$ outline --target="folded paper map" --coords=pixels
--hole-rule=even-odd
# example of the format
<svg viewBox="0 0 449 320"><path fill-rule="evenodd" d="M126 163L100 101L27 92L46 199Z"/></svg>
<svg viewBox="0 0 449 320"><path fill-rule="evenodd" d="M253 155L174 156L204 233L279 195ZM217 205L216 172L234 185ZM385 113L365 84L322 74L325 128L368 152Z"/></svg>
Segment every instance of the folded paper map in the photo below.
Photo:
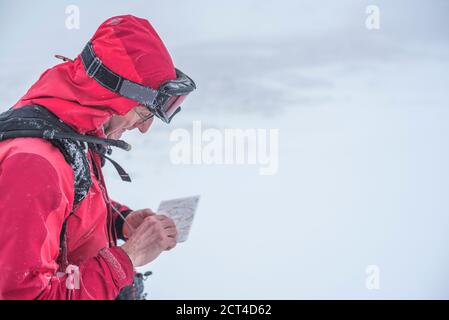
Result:
<svg viewBox="0 0 449 320"><path fill-rule="evenodd" d="M178 233L177 242L182 242L186 241L194 218L195 213L199 200L200 196L191 196L193 197L182 198L163 201L159 204L158 212L164 212L171 218L172 218L177 228Z"/></svg>

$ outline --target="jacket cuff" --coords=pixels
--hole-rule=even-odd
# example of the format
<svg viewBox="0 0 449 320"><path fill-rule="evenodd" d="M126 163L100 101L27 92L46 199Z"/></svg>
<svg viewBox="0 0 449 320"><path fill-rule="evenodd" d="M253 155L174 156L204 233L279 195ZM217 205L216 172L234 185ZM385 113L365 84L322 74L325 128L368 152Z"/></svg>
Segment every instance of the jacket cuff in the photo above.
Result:
<svg viewBox="0 0 449 320"><path fill-rule="evenodd" d="M123 226L124 222L123 218L119 215L118 215L115 220L115 226L116 234L118 239L126 241L126 240L123 234ZM124 210L120 212L125 219L132 211L132 210L129 209L128 210Z"/></svg>
<svg viewBox="0 0 449 320"><path fill-rule="evenodd" d="M118 288L122 289L124 287L132 284L134 279L134 268L132 263L129 257L124 250L119 247L112 247L110 248L104 248L99 251L99 256L105 260L108 265L110 269L113 276L114 281Z"/></svg>

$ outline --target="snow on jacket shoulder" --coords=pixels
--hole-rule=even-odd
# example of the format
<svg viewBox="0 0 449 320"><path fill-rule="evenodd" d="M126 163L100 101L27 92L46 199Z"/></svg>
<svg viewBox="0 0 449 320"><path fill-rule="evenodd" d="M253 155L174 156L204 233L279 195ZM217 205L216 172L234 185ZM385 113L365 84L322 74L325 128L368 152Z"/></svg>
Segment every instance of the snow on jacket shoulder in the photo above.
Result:
<svg viewBox="0 0 449 320"><path fill-rule="evenodd" d="M123 287L132 283L133 277L133 267L127 255L118 247L110 247L107 227L107 211L98 180L94 179L93 184L88 194L68 221L66 234L68 250L68 260L75 273L70 276L63 271L57 263L59 254L61 229L64 221L71 212L73 204L73 172L60 151L51 144L41 139L31 138L19 138L0 143L0 224L2 228L0 235L0 299L114 299Z"/></svg>

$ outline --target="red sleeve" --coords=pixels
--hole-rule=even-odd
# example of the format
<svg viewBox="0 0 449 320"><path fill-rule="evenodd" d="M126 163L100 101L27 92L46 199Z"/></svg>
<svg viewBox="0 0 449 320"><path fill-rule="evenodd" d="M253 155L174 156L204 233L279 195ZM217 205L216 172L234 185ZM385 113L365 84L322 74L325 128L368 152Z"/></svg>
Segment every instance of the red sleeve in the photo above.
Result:
<svg viewBox="0 0 449 320"><path fill-rule="evenodd" d="M133 283L133 267L126 253L118 247L102 249L97 256L85 261L73 275L58 274L57 258L59 253L59 238L62 225L71 208L73 195L64 191L69 180L73 184L73 173L67 178L70 166L66 172L58 174L51 162L38 154L28 153L17 153L5 159L0 166L0 241L0 299L114 299L122 288Z"/></svg>

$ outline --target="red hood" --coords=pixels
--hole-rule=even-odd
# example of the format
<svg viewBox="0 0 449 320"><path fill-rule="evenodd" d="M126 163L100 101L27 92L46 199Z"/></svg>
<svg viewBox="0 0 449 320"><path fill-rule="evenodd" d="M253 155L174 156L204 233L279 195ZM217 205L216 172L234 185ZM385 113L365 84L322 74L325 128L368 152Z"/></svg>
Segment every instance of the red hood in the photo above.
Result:
<svg viewBox="0 0 449 320"><path fill-rule="evenodd" d="M57 65L45 71L39 79L17 103L14 107L19 107L29 104L39 104L50 110L66 123L82 134L88 133L99 136L104 136L102 125L114 114L124 115L139 104L135 101L121 96L108 90L87 76L79 54L76 60ZM109 18L98 29L92 39L93 48L96 54L109 69L122 76L133 81L156 89L165 81L175 79L176 73L172 60L162 41L150 23L146 20L129 15Z"/></svg>

